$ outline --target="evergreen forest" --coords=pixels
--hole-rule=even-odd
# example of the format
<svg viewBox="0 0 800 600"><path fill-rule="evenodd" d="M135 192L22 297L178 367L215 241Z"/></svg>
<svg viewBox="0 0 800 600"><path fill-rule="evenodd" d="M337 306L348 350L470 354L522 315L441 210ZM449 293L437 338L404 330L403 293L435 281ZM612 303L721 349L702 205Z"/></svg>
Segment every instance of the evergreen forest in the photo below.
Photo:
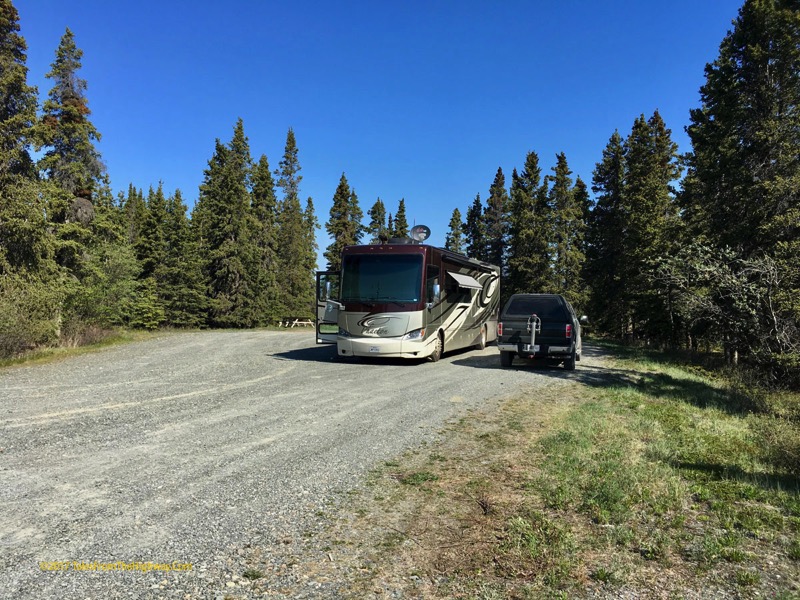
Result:
<svg viewBox="0 0 800 600"><path fill-rule="evenodd" d="M530 151L510 173L499 167L487 190L453 208L445 242L447 248L501 266L503 297L518 291L561 293L592 322L592 333L653 347L721 352L729 364L750 365L766 383L800 388L800 7L794 0L745 0L715 59L706 66L699 107L691 109L687 131L692 148L682 155L657 109L610 133L588 182L574 175L563 152L543 166L536 152ZM85 81L80 74L82 54L70 29L63 34L47 77L52 85L45 99L27 82L26 45L12 0L0 0L0 357L11 357L38 347L89 343L115 328L208 327L250 328L275 324L281 317L313 315L318 223L312 198L301 199L301 169L295 132L288 128L283 157L272 167L264 155L254 159L242 120L234 124L230 141L216 140L191 214L179 190L167 196L162 185L145 191L132 185L115 197L97 146L101 134L92 124ZM333 242L323 250L328 269L339 269L342 247L409 235L405 199L390 208L379 197L364 214L354 188L342 173L324 229Z"/></svg>

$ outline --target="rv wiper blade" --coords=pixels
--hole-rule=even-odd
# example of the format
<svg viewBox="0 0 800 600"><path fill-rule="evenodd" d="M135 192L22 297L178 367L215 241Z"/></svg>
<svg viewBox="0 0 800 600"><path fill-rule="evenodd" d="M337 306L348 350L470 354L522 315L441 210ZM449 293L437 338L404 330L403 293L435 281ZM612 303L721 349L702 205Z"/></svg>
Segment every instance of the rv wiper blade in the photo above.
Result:
<svg viewBox="0 0 800 600"><path fill-rule="evenodd" d="M374 301L357 298L343 298L341 302L355 303L359 303L365 305L369 307L374 307Z"/></svg>
<svg viewBox="0 0 800 600"><path fill-rule="evenodd" d="M395 298L389 297L380 297L376 300L378 300L382 302L389 302L394 303L402 307L406 306L405 305L405 302L403 302Z"/></svg>

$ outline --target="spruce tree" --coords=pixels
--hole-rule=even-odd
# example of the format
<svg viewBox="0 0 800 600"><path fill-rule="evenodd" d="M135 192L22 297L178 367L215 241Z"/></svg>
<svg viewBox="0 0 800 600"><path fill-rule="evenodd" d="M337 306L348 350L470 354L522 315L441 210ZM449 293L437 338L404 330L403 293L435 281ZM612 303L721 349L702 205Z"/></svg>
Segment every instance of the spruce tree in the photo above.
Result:
<svg viewBox="0 0 800 600"><path fill-rule="evenodd" d="M315 227L315 219L311 219L313 212L313 205L306 207L312 209L312 215L304 213L299 200L299 184L302 179L295 136L291 127L287 134L284 154L275 172L278 187L284 192L279 206L278 219L278 257L281 279L279 305L282 317L293 316L312 316L314 303L313 274L309 264L315 264L316 260L311 258L314 251L310 236Z"/></svg>
<svg viewBox="0 0 800 600"><path fill-rule="evenodd" d="M386 219L386 210L383 201L378 197L376 201L368 211L368 215L370 220L366 233L370 236L369 243L373 244L378 243L383 239L388 239L388 231Z"/></svg>
<svg viewBox="0 0 800 600"><path fill-rule="evenodd" d="M394 218L393 229L393 236L399 238L404 238L409 236L409 225L407 220L405 202L404 198L401 198L399 202L399 206Z"/></svg>
<svg viewBox="0 0 800 600"><path fill-rule="evenodd" d="M0 357L8 357L30 348L56 341L59 335L63 289L54 256L54 241L46 222L46 207L42 200L42 187L35 179L35 173L29 151L37 105L36 89L27 84L26 44L19 32L19 15L10 0L0 0Z"/></svg>
<svg viewBox="0 0 800 600"><path fill-rule="evenodd" d="M92 324L94 309L87 300L87 290L80 288L99 281L96 274L104 269L98 261L108 240L96 220L98 209L106 202L99 196L107 182L99 153L93 144L101 137L89 119L90 112L85 95L88 83L79 77L82 51L76 47L72 32L67 29L56 52L56 58L46 76L54 82L43 107L43 113L35 127L36 145L45 152L37 164L47 179L42 184L42 194L47 200L46 211L50 229L54 237L56 262L69 274L69 285L62 315L66 335L79 339L86 327Z"/></svg>
<svg viewBox="0 0 800 600"><path fill-rule="evenodd" d="M673 248L673 240L678 213L672 186L680 174L676 144L671 139L671 135L657 110L647 122L643 115L637 118L625 145L626 172L624 189L625 215L625 228L623 236L623 276L625 283L625 291L631 310L630 329L635 336L668 342L674 336L668 307L664 295L652 289L651 278L656 261L668 255Z"/></svg>
<svg viewBox="0 0 800 600"><path fill-rule="evenodd" d="M96 235L91 241L91 245L86 247L82 263L80 283L71 279L65 302L64 320L66 337L79 336L83 329L95 327L137 326L134 308L148 306L148 310L159 312L158 298L154 294L142 297L143 282L139 278L141 268L133 246L127 243L123 225L109 225L101 235ZM109 215L101 212L93 222L94 227L107 219Z"/></svg>
<svg viewBox="0 0 800 600"><path fill-rule="evenodd" d="M746 0L741 8L732 29L721 42L718 59L706 66L706 82L700 89L701 107L691 111L688 132L692 145L684 191L684 202L693 232L719 247L729 246L748 256L764 251L772 252L777 242L790 242L797 239L798 182L800 178L800 112L797 108L800 101L800 10L794 0Z"/></svg>
<svg viewBox="0 0 800 600"><path fill-rule="evenodd" d="M248 217L250 210L250 176L252 165L248 141L244 133L243 122L239 119L234 129L234 134L229 146L224 146L217 140L214 154L206 170L198 201L202 250L206 258L204 269L210 297L210 321L212 325L224 327L248 327L255 324L257 318L253 313L253 290L250 278L258 254L253 243Z"/></svg>
<svg viewBox="0 0 800 600"><path fill-rule="evenodd" d="M387 238L391 238L396 237L395 232L394 217L393 219L392 213L389 213L387 219L387 225L386 232Z"/></svg>
<svg viewBox="0 0 800 600"><path fill-rule="evenodd" d="M575 309L582 313L588 308L590 295L589 288L590 273L586 271L586 254L588 245L586 237L592 204L587 185L578 175L572 191L577 215L573 233L573 243L576 251L574 255L576 262L576 279L572 286L573 292L571 300Z"/></svg>
<svg viewBox="0 0 800 600"><path fill-rule="evenodd" d="M489 195L483 218L485 224L487 253L486 259L491 263L501 268L501 273L506 274L506 251L508 240L509 221L508 210L509 200L508 193L505 187L505 178L502 168L498 168L493 182L489 190Z"/></svg>
<svg viewBox="0 0 800 600"><path fill-rule="evenodd" d="M204 325L208 307L208 301L202 269L202 263L195 240L192 235L186 207L179 189L166 200L166 209L165 220L162 227L165 246L165 254L163 262L155 267L154 276L159 285L158 294L163 304L165 324L175 327L198 327Z"/></svg>
<svg viewBox="0 0 800 600"><path fill-rule="evenodd" d="M720 256L731 250L735 260L748 265L758 262L771 262L778 287L761 280L758 291L770 301L751 307L761 327L773 332L768 338L743 344L738 331L752 326L746 318L722 324L717 331L731 359L737 352L750 354L762 372L770 372L776 380L800 380L800 334L800 202L797 191L800 187L800 83L800 11L795 0L745 0L730 31L721 42L717 59L706 67L704 85L700 88L701 106L691 111L688 132L692 145L680 203L692 237L708 244ZM692 292L700 297L704 290L699 287Z"/></svg>
<svg viewBox="0 0 800 600"><path fill-rule="evenodd" d="M584 220L584 207L577 202L569 167L564 153L558 153L556 166L552 168L554 174L551 178L548 201L552 211L550 220L552 235L551 245L552 251L552 278L549 291L562 294L575 306L583 306L586 302L581 277L584 262L583 241L585 225Z"/></svg>
<svg viewBox="0 0 800 600"><path fill-rule="evenodd" d="M167 254L167 243L165 237L164 227L167 217L167 201L163 191L163 183L159 182L158 188L154 191L151 186L147 196L145 217L140 235L135 246L137 257L141 264L141 272L140 276L142 279L153 276L157 266L163 264Z"/></svg>
<svg viewBox="0 0 800 600"><path fill-rule="evenodd" d="M449 224L449 229L446 235L445 242L445 248L453 252L462 253L464 252L464 225L462 221L461 213L459 209L455 208L452 214Z"/></svg>
<svg viewBox="0 0 800 600"><path fill-rule="evenodd" d="M67 293L64 299L63 322L63 337L67 343L80 343L87 331L91 337L94 329L118 326L132 326L135 320L134 309L150 301L157 310L157 297L142 298L142 282L138 279L141 267L133 246L127 242L127 225L122 210L113 201L108 180L104 175L94 196L94 211L90 222L72 222L73 215L64 223L57 226L61 250L74 249L76 255L70 267L71 276L67 281ZM66 194L62 189L57 193ZM47 182L53 188L53 182Z"/></svg>
<svg viewBox="0 0 800 600"><path fill-rule="evenodd" d="M534 152L530 152L526 155L525 166L521 174L513 170L509 209L509 250L507 282L503 289L504 297L514 293L537 292L547 289L550 278L549 239L549 213L545 195L542 191L541 172L538 155Z"/></svg>
<svg viewBox="0 0 800 600"><path fill-rule="evenodd" d="M45 211L29 152L33 126L36 118L36 89L27 84L26 43L19 33L18 12L9 0L0 0L0 277L13 271L35 277L41 275L48 279L54 271L52 237L47 230Z"/></svg>
<svg viewBox="0 0 800 600"><path fill-rule="evenodd" d="M577 175L575 183L574 190L576 203L580 207L583 221L584 223L588 223L588 220L591 213L592 205L592 201L589 192L588 187L581 177ZM586 242L584 234L584 248Z"/></svg>
<svg viewBox="0 0 800 600"><path fill-rule="evenodd" d="M165 229L168 218L168 210L167 201L163 191L163 183L159 182L157 189L149 188L141 232L134 247L136 256L140 266L138 277L140 281L140 288L148 291L150 300L154 303L154 307L146 307L140 300L137 305L139 311L146 311L152 315L159 314L166 318L165 297L169 287L165 270L168 261L170 249L170 242L167 238ZM154 279L154 285L144 281L149 279ZM153 327L147 318L148 323L145 327Z"/></svg>
<svg viewBox="0 0 800 600"><path fill-rule="evenodd" d="M133 184L129 184L127 195L123 197L121 204L121 210L123 214L123 222L125 227L127 243L135 247L139 242L145 227L145 220L147 216L147 208L142 189L134 188Z"/></svg>
<svg viewBox="0 0 800 600"><path fill-rule="evenodd" d="M16 9L10 0L0 0L0 194L4 191L3 186L8 184L10 175L22 175L30 179L34 177L33 166L29 151L32 129L36 119L37 99L37 89L27 84L26 43L24 39L19 33L19 17Z"/></svg>
<svg viewBox="0 0 800 600"><path fill-rule="evenodd" d="M255 305L256 321L258 325L267 325L281 318L277 310L278 293L277 222L277 202L273 177L266 156L262 155L253 172L252 207L251 215L252 237L257 253L257 259L253 265L255 270L251 277L256 295L254 299Z"/></svg>
<svg viewBox="0 0 800 600"><path fill-rule="evenodd" d="M87 82L79 77L83 52L76 46L73 33L67 29L60 42L51 70L45 76L53 81L53 85L43 106L43 114L38 124L39 144L47 149L37 165L51 181L72 195L90 200L105 169L94 144L101 136L89 119L90 112L85 94Z"/></svg>
<svg viewBox="0 0 800 600"><path fill-rule="evenodd" d="M315 313L315 295L314 291L315 275L317 268L317 256L318 246L316 240L317 235L316 230L320 228L319 222L316 215L312 198L308 196L303 216L303 223L304 227L305 243L303 247L303 265L308 277L309 285L306 289L306 295L300 300L306 303L311 315Z"/></svg>
<svg viewBox="0 0 800 600"><path fill-rule="evenodd" d="M469 257L479 260L487 260L488 256L488 251L485 222L483 216L483 205L479 194L477 194L472 204L467 211L464 231L465 237L466 252Z"/></svg>
<svg viewBox="0 0 800 600"><path fill-rule="evenodd" d="M622 264L624 260L623 240L626 213L623 195L625 176L625 160L622 136L615 130L603 151L602 158L593 171L592 190L596 195L596 202L590 216L587 233L587 270L591 273L590 288L592 319L600 329L605 329L620 339L625 335L628 310Z"/></svg>
<svg viewBox="0 0 800 600"><path fill-rule="evenodd" d="M350 187L343 172L333 198L329 220L326 224L326 230L333 241L327 248L324 255L327 261L327 269L337 271L341 268L341 252L345 246L359 244L364 229L361 223L364 214L359 206L356 193Z"/></svg>

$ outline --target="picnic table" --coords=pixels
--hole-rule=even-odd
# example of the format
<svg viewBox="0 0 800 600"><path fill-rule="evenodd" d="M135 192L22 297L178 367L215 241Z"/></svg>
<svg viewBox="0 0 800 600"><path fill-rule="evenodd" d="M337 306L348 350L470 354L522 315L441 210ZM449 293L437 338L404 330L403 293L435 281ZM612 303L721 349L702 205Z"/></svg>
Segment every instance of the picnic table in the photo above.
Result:
<svg viewBox="0 0 800 600"><path fill-rule="evenodd" d="M314 326L314 321L307 317L284 317L278 322L278 326L283 327L292 328L298 326Z"/></svg>

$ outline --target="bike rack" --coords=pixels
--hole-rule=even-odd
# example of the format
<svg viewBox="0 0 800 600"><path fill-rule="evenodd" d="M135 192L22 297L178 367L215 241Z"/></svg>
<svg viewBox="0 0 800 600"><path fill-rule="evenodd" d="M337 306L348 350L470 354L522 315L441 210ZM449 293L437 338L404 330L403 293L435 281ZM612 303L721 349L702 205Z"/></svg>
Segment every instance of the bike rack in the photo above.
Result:
<svg viewBox="0 0 800 600"><path fill-rule="evenodd" d="M536 314L532 314L529 318L527 322L527 332L531 334L531 339L530 344L531 348L535 345L535 341L536 333L541 333L541 320Z"/></svg>

